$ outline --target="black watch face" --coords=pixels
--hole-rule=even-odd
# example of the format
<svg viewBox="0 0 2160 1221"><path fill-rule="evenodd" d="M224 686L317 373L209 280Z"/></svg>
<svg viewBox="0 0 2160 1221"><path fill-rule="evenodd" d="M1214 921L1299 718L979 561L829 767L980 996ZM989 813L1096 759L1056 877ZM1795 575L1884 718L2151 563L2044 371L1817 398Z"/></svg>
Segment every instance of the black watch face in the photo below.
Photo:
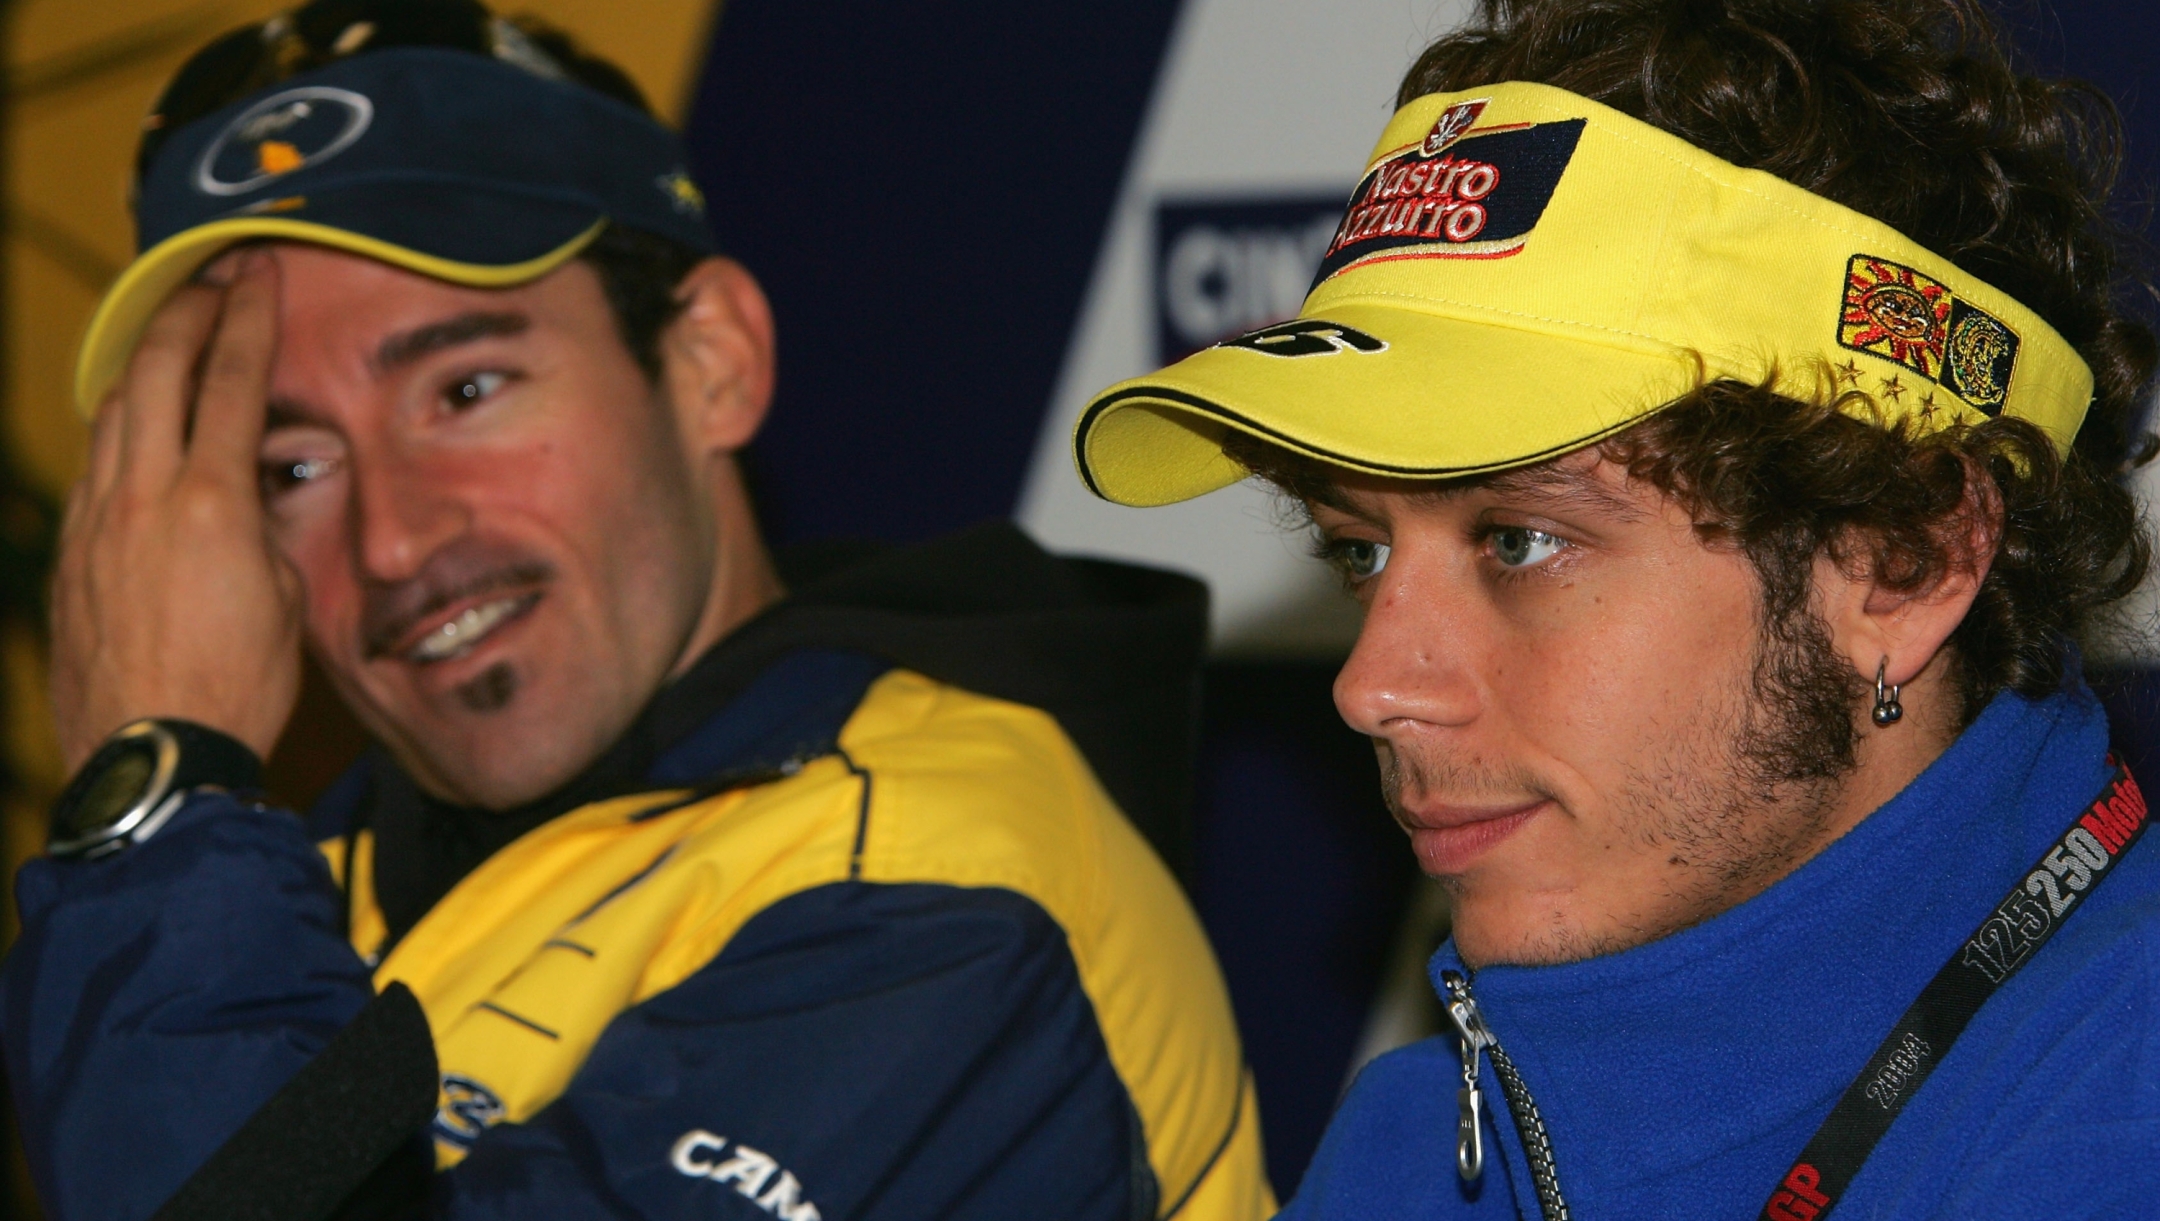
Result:
<svg viewBox="0 0 2160 1221"><path fill-rule="evenodd" d="M79 802L60 812L54 827L54 839L73 840L95 833L123 815L141 798L155 775L159 751L154 740L143 739L115 744L115 753L102 766Z"/></svg>

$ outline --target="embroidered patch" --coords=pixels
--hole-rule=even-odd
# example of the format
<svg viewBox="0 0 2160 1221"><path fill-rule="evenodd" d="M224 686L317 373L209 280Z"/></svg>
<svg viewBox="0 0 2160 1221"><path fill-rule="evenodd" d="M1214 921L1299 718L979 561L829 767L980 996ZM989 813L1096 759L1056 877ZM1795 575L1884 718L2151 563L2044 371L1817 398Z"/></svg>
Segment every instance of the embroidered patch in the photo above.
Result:
<svg viewBox="0 0 2160 1221"><path fill-rule="evenodd" d="M1386 351L1387 342L1360 330L1321 319L1300 319L1263 328L1217 343L1215 347L1238 347L1278 357L1296 357L1328 355L1343 351L1374 353Z"/></svg>
<svg viewBox="0 0 2160 1221"><path fill-rule="evenodd" d="M667 197L671 207L678 212L688 216L701 217L705 214L706 202L704 194L691 178L685 169L679 167L655 179L655 184Z"/></svg>
<svg viewBox="0 0 2160 1221"><path fill-rule="evenodd" d="M1962 301L1956 302L1949 324L1949 337L1943 384L1962 398L1991 415L1999 412L2008 394L2020 340L2001 321Z"/></svg>
<svg viewBox="0 0 2160 1221"><path fill-rule="evenodd" d="M1844 310L1838 340L1845 347L1890 359L1932 380L1937 380L1944 358L1948 322L1953 300L1947 287L1905 266L1858 255L1849 264Z"/></svg>
<svg viewBox="0 0 2160 1221"><path fill-rule="evenodd" d="M435 1139L459 1149L467 1149L490 1128L507 1117L507 1108L498 1095L478 1081L461 1075L445 1074L442 1079L438 1112L431 1128Z"/></svg>
<svg viewBox="0 0 2160 1221"><path fill-rule="evenodd" d="M1440 115L1421 147L1422 154L1428 158L1438 156L1470 130L1489 103L1489 99L1479 99L1454 105Z"/></svg>
<svg viewBox="0 0 2160 1221"><path fill-rule="evenodd" d="M1470 127L1483 112L1484 102L1461 103L1443 114L1425 141L1377 165L1358 186L1321 263L1314 286L1358 264L1380 258L1500 258L1519 253L1544 214L1581 138L1585 120L1479 128Z"/></svg>
<svg viewBox="0 0 2160 1221"><path fill-rule="evenodd" d="M325 86L305 86L282 91L253 105L234 118L205 150L195 170L195 189L215 197L245 194L303 168L325 161L355 144L371 126L374 110L371 100L353 91Z"/></svg>
<svg viewBox="0 0 2160 1221"><path fill-rule="evenodd" d="M780 1221L822 1221L818 1206L804 1198L804 1186L793 1172L780 1166L774 1156L738 1142L730 1146L729 1139L703 1129L693 1129L677 1139L669 1151L668 1162L680 1175L733 1186L734 1191Z"/></svg>
<svg viewBox="0 0 2160 1221"><path fill-rule="evenodd" d="M2004 323L1956 296L1947 286L1911 268L1874 256L1856 255L1850 259L1838 334L1840 346L1895 362L1950 391L1970 405L1990 415L1998 414L2007 397L2020 341Z"/></svg>

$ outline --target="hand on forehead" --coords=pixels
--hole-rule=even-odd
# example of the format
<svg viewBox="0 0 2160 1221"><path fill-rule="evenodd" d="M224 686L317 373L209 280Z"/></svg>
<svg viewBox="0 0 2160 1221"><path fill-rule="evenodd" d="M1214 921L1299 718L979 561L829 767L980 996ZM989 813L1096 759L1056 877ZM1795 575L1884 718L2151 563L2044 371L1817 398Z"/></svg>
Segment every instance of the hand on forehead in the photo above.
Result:
<svg viewBox="0 0 2160 1221"><path fill-rule="evenodd" d="M275 255L272 243L242 242L228 248L211 259L196 273L191 282L221 288L229 286L236 277L252 251L263 251Z"/></svg>

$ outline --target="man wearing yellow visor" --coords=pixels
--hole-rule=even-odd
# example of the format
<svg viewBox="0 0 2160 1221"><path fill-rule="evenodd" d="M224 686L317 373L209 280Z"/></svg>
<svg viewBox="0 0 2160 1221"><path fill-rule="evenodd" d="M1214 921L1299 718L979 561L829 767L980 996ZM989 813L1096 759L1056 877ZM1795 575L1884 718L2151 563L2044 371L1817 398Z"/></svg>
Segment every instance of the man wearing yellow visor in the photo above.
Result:
<svg viewBox="0 0 2160 1221"><path fill-rule="evenodd" d="M2121 476L2153 337L2114 310L2100 207L2114 127L2104 102L2013 73L1985 15L1967 0L1489 0L1415 65L1297 320L1240 337L1099 395L1078 425L1077 463L1092 489L1126 505L1167 504L1258 474L1298 499L1366 616L1334 694L1343 717L1376 743L1388 804L1423 867L1451 892L1454 932L1430 966L1452 1032L1379 1059L1359 1075L1286 1217L1767 1217L2149 1216L2160 1173L2160 858L2138 844L2147 806L2109 751L2108 721L2081 679L2074 640L2144 576L2149 552Z"/></svg>
<svg viewBox="0 0 2160 1221"><path fill-rule="evenodd" d="M21 872L22 927L0 989L0 1043L39 1195L53 1218L310 1218L1180 1218L1257 1221L1274 1207L1228 1000L1197 920L1137 826L1178 810L1205 591L1177 575L1052 557L1002 525L911 548L769 554L736 464L773 392L774 324L757 283L716 251L680 147L621 74L545 29L494 16L474 0L317 0L211 43L182 69L146 123L137 196L143 252L107 294L83 344L78 408L95 418L90 469L71 501L54 592L55 710L74 779L55 808L48 854ZM304 821L259 799L260 761L292 716L304 640L378 743Z"/></svg>

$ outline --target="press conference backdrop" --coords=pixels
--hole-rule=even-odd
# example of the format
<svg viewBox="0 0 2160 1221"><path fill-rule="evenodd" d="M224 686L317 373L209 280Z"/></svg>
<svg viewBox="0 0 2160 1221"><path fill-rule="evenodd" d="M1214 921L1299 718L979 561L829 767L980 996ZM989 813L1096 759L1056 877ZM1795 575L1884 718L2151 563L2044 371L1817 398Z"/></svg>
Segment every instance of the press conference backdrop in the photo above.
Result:
<svg viewBox="0 0 2160 1221"><path fill-rule="evenodd" d="M779 540L852 535L911 540L992 517L1015 516L1052 547L1196 570L1215 590L1214 643L1190 890L1221 956L1255 1073L1277 1189L1290 1193L1356 1060L1431 1023L1417 968L1442 919L1377 799L1370 749L1333 716L1328 682L1355 633L1355 617L1266 494L1248 487L1144 514L1093 501L1074 478L1065 445L1089 392L1235 332L1293 314L1326 236L1415 52L1463 18L1468 0L1113 0L1028 5L1002 0L729 0L716 15L703 0L554 0L537 4L631 65L668 114L682 117L721 240L767 284L778 314L782 377L772 421L749 458L762 513ZM259 0L20 0L9 62L39 68L46 93L18 101L9 300L11 438L46 492L61 489L81 461L78 427L55 415L72 328L125 250L118 197L127 131L177 52L172 47L276 6ZM2160 32L2150 0L2065 0L2059 13L2007 0L2035 61L2097 79L2124 103L2132 125L2135 194L2145 199L2160 126L2140 53ZM8 642L12 759L47 758L25 649ZM95 108L60 109L87 78L117 81ZM2133 727L2160 704L2133 684L2120 701ZM2118 649L2133 663L2152 651L2134 640Z"/></svg>

